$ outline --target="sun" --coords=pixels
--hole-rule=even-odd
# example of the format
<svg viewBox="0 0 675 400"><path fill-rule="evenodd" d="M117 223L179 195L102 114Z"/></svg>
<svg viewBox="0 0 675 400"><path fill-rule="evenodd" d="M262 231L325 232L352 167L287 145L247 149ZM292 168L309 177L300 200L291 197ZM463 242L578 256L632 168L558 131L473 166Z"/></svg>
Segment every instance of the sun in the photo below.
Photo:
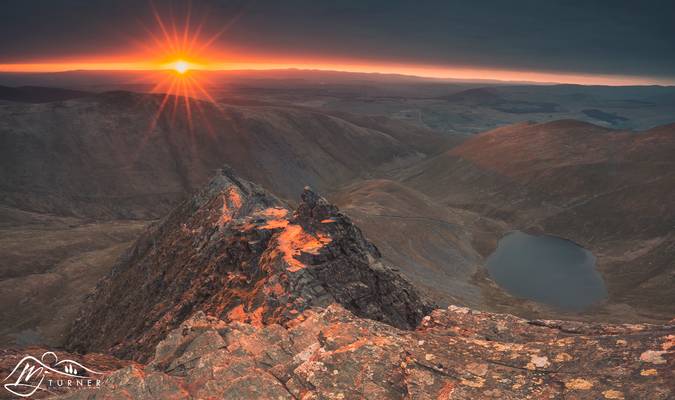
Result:
<svg viewBox="0 0 675 400"><path fill-rule="evenodd" d="M169 116L168 121L171 125L180 123L177 117L182 115L190 134L194 133L195 115L200 117L200 127L207 129L209 134L216 134L207 118L210 109L218 109L218 102L209 94L210 83L206 72L208 50L210 45L225 31L225 27L207 39L201 39L199 34L203 32L202 26L205 22L196 26L190 23L189 1L188 8L182 25L172 17L167 21L163 20L159 12L152 6L157 25L155 29L147 28L148 40L138 43L155 61L157 68L151 76L157 81L150 92L160 94L157 110L150 122L148 133L154 132L164 114Z"/></svg>
<svg viewBox="0 0 675 400"><path fill-rule="evenodd" d="M173 68L176 72L180 74L185 74L189 69L189 63L183 60L178 60L173 63Z"/></svg>

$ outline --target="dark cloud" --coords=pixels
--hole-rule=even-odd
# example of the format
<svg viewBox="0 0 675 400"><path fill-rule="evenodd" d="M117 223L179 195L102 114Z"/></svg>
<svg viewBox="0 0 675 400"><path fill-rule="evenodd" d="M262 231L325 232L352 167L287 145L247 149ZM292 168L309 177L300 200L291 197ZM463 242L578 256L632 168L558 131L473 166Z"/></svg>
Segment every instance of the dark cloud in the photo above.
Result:
<svg viewBox="0 0 675 400"><path fill-rule="evenodd" d="M591 73L608 73L672 78L675 74L675 4L672 0L632 1L496 1L475 0L467 1L315 1L309 0L277 1L206 0L192 2L194 20L205 14L211 31L232 20L237 20L219 40L230 47L303 56L358 58L441 65L473 65L502 68ZM154 26L148 2L127 0L4 0L0 17L0 63L30 59L111 52L118 53L130 39L145 37L141 25ZM155 1L156 7L167 17L172 12L181 20L189 3L175 1Z"/></svg>

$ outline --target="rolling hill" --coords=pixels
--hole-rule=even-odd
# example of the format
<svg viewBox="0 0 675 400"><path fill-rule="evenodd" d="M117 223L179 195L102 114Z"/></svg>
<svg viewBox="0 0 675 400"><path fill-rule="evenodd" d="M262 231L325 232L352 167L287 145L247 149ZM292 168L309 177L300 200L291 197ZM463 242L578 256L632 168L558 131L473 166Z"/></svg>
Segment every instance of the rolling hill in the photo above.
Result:
<svg viewBox="0 0 675 400"><path fill-rule="evenodd" d="M637 306L645 315L670 315L675 300L672 288L675 281L675 272L671 261L675 253L673 230L675 223L675 142L675 125L668 125L641 132L617 131L578 121L563 120L541 124L524 123L505 127L480 134L442 154L425 161L407 170L401 178L404 184L423 193L444 206L471 210L485 217L504 222L509 228L549 234L569 239L593 251L598 260L598 267L608 284L610 303Z"/></svg>
<svg viewBox="0 0 675 400"><path fill-rule="evenodd" d="M223 163L229 163L244 176L262 183L282 198L294 198L307 184L325 192L361 176L367 176L379 169L403 165L444 148L444 140L428 130L391 124L380 119L354 120L302 108L266 106L236 106L193 101L188 113L183 102L170 97L161 113L162 96L124 92L110 92L79 99L42 104L10 104L0 108L0 204L25 210L83 217L108 218L155 218L162 215L181 198L203 183Z"/></svg>

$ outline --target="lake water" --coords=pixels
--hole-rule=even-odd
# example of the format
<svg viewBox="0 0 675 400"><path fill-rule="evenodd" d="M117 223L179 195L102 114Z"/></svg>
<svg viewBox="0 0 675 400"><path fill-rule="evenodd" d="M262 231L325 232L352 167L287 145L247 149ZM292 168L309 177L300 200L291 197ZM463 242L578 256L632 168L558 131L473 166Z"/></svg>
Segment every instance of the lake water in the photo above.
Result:
<svg viewBox="0 0 675 400"><path fill-rule="evenodd" d="M570 241L550 236L534 236L519 231L515 231L508 234L501 239L496 250L487 260L487 268L492 278L502 287L514 296L533 300L567 310L581 310L607 297L607 292L603 279L595 268L595 257L587 250Z"/></svg>

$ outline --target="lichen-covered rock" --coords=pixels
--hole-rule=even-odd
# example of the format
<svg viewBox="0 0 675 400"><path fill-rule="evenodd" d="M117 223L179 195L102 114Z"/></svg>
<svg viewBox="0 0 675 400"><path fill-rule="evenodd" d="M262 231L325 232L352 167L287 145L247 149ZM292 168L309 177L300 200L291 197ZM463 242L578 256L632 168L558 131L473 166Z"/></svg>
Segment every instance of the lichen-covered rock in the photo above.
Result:
<svg viewBox="0 0 675 400"><path fill-rule="evenodd" d="M238 322L227 323L198 313L169 334L157 347L155 359L145 367L128 367L112 374L100 389L69 393L69 399L166 398L191 399L213 398L228 399L552 399L669 399L675 394L673 370L675 359L672 349L674 326L628 325L598 325L588 330L577 324L580 332L572 334L554 326L565 322L536 323L506 315L485 313L454 307L432 312L415 331L402 330L373 320L358 317L336 304L329 307L306 309L300 317L285 326L271 324L259 326ZM641 353L658 351L665 362L641 359Z"/></svg>

